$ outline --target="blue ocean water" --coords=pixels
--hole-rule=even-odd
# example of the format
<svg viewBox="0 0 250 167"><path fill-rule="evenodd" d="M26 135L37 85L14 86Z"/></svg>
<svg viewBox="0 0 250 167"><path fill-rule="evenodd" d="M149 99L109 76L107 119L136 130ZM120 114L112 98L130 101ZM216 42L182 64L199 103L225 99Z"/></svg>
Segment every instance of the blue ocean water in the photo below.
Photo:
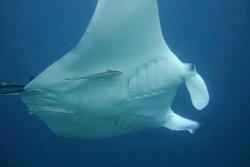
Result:
<svg viewBox="0 0 250 167"><path fill-rule="evenodd" d="M250 72L249 67L250 57L250 0L236 0L209 0L211 1L189 0L176 1L170 0L158 0L163 33L168 45L182 61L193 63L206 81L210 92L211 102L204 111L198 112L192 106L185 87L181 87L174 103L175 110L182 115L199 121L203 126L203 130L194 135L183 132L172 131L165 129L155 129L124 136L101 140L83 140L65 139L55 136L42 121L33 115L29 115L27 109L18 97L0 97L0 167L48 167L52 166L71 167L178 167L250 167L250 90ZM0 81L27 83L31 75L35 76L63 55L75 45L85 30L94 11L97 0L46 0L42 1L24 0L20 1L8 0L1 0L0 6Z"/></svg>

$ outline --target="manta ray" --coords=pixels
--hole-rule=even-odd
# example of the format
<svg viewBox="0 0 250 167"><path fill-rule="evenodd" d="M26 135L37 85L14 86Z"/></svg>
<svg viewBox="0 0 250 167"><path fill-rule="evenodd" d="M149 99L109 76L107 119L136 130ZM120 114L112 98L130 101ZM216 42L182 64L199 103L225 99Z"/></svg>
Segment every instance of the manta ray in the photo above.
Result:
<svg viewBox="0 0 250 167"><path fill-rule="evenodd" d="M202 110L209 102L209 95L205 82L197 72L194 65L186 63L182 63L170 49L163 38L158 10L157 0L98 0L94 14L85 33L76 46L57 61L24 86L3 84L0 88L9 88L8 92L2 92L1 95L18 95L26 105L31 113L41 118L55 134L63 137L72 138L102 138L113 137L147 129L164 127L173 130L186 130L191 133L193 133L200 129L199 123L182 117L174 112L171 106L179 86L184 82L190 95L193 106L198 110Z"/></svg>

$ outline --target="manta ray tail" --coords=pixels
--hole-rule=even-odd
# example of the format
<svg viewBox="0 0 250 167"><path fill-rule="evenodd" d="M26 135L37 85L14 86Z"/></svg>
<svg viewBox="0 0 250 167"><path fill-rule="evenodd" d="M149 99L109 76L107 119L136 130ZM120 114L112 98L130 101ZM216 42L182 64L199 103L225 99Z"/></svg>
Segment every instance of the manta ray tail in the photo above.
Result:
<svg viewBox="0 0 250 167"><path fill-rule="evenodd" d="M201 110L204 108L205 108L209 101L209 95L206 84L205 83L201 76L197 73L194 65L188 64L187 63L186 68L188 72L186 76L185 77L185 83L189 92L192 102L194 106L197 110Z"/></svg>
<svg viewBox="0 0 250 167"><path fill-rule="evenodd" d="M23 91L24 87L24 85L14 84L16 83L10 84L6 83L2 83L1 85L0 83L0 95L19 95L19 93Z"/></svg>

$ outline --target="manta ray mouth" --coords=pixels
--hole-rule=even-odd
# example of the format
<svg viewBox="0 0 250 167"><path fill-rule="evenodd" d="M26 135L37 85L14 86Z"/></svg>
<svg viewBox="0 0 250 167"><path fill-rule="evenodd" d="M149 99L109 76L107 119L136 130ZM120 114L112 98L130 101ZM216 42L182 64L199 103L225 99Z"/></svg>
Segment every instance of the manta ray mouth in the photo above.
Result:
<svg viewBox="0 0 250 167"><path fill-rule="evenodd" d="M196 71L195 65L191 64L189 64L189 70L192 71Z"/></svg>
<svg viewBox="0 0 250 167"><path fill-rule="evenodd" d="M188 71L190 73L191 72L192 73L196 72L196 68L194 64L188 63L184 63L185 72L186 71Z"/></svg>

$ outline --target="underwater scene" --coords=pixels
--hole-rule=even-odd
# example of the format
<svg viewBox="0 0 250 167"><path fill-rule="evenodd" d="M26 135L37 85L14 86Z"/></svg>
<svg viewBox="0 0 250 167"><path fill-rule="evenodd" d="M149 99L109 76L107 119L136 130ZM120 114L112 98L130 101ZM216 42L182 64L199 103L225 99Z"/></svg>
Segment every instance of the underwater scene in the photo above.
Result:
<svg viewBox="0 0 250 167"><path fill-rule="evenodd" d="M250 72L249 67L250 57L250 0L231 0L211 1L189 0L176 1L170 0L49 0L40 1L24 0L20 1L2 0L0 6L0 167L144 167L250 167Z"/></svg>

